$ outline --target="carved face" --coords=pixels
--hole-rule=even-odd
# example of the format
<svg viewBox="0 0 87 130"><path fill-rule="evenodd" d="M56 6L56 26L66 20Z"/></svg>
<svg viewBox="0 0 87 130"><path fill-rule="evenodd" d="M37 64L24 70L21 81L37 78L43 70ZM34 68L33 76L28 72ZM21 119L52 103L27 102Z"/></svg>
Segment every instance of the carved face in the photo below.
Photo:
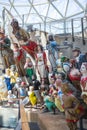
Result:
<svg viewBox="0 0 87 130"><path fill-rule="evenodd" d="M82 63L80 70L83 75L85 72L87 72L86 66L83 64Z"/></svg>
<svg viewBox="0 0 87 130"><path fill-rule="evenodd" d="M10 69L6 69L6 75L10 76Z"/></svg>
<svg viewBox="0 0 87 130"><path fill-rule="evenodd" d="M50 81L51 84L54 84L55 83L55 79L53 78L51 78Z"/></svg>
<svg viewBox="0 0 87 130"><path fill-rule="evenodd" d="M37 49L39 50L37 51L41 51L41 47L39 45Z"/></svg>
<svg viewBox="0 0 87 130"><path fill-rule="evenodd" d="M61 87L62 83L62 80L61 79L57 79L55 83L57 84L55 85Z"/></svg>
<svg viewBox="0 0 87 130"><path fill-rule="evenodd" d="M17 28L18 26L18 22L14 22L11 24L13 28Z"/></svg>
<svg viewBox="0 0 87 130"><path fill-rule="evenodd" d="M32 61L31 60L30 58L26 58L26 62L28 63Z"/></svg>
<svg viewBox="0 0 87 130"><path fill-rule="evenodd" d="M87 95L83 95L82 97L85 103L87 104Z"/></svg>
<svg viewBox="0 0 87 130"><path fill-rule="evenodd" d="M79 55L79 51L73 51L73 56L76 57Z"/></svg>
<svg viewBox="0 0 87 130"><path fill-rule="evenodd" d="M84 100L84 101L87 105L87 95Z"/></svg>
<svg viewBox="0 0 87 130"><path fill-rule="evenodd" d="M69 92L69 88L67 83L63 83L61 89L64 94Z"/></svg>

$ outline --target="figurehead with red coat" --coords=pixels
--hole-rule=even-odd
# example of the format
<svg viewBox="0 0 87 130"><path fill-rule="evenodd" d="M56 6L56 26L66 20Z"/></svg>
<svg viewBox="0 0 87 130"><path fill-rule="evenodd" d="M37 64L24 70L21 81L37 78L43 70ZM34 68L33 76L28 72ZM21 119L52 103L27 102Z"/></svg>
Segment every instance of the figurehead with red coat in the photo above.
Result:
<svg viewBox="0 0 87 130"><path fill-rule="evenodd" d="M11 25L13 29L13 33L19 42L19 45L27 52L34 58L35 56L34 55L35 53L34 52L37 46L37 43L35 42L30 40L30 37L27 31L26 31L22 28L20 27L18 21L15 19L13 19L11 23Z"/></svg>
<svg viewBox="0 0 87 130"><path fill-rule="evenodd" d="M76 60L74 59L70 59L70 68L69 77L71 81L76 88L76 89L81 91L80 82L81 76L81 72L80 74L79 68L78 70L75 66Z"/></svg>

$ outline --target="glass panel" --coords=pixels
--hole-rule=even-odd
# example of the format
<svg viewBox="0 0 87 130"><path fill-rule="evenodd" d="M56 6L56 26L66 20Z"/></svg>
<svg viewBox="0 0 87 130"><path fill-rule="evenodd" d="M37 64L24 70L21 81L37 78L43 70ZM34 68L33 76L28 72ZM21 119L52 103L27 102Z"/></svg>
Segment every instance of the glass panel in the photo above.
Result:
<svg viewBox="0 0 87 130"><path fill-rule="evenodd" d="M56 11L52 5L50 5L49 12L48 13L48 17L53 19L56 20L61 19L61 18L60 14ZM51 12L52 12L52 13L51 14Z"/></svg>
<svg viewBox="0 0 87 130"><path fill-rule="evenodd" d="M42 15L46 16L48 7L48 4L43 5L35 6L36 9L40 15Z"/></svg>
<svg viewBox="0 0 87 130"><path fill-rule="evenodd" d="M67 16L72 16L74 14L81 12L82 10L79 5L74 2L75 1L70 0L67 12Z"/></svg>
<svg viewBox="0 0 87 130"><path fill-rule="evenodd" d="M62 0L64 1L58 0L60 1L56 1L52 3L56 6L56 9L57 7L59 11L60 11L63 16L65 15L66 6L67 4L67 0Z"/></svg>
<svg viewBox="0 0 87 130"><path fill-rule="evenodd" d="M33 3L36 4L41 4L48 3L48 0L33 0Z"/></svg>
<svg viewBox="0 0 87 130"><path fill-rule="evenodd" d="M22 1L18 0L14 0L14 5L25 5L26 4L30 5L28 1L29 0L20 0Z"/></svg>
<svg viewBox="0 0 87 130"><path fill-rule="evenodd" d="M33 23L37 23L42 22L42 19L36 14L30 14L28 19L27 22L27 23L32 24Z"/></svg>
<svg viewBox="0 0 87 130"><path fill-rule="evenodd" d="M16 0L14 0L14 3L13 4L15 6L16 10L13 7L11 8L11 5L10 3L9 0L0 0L0 16L1 16L1 18L0 21L2 25L3 20L2 20L2 11L4 6L7 9L10 11L11 14L16 18L17 18L20 24L21 23L22 24L22 19L24 14L24 21L26 24L29 24L30 23L30 24L33 24L33 23L43 23L44 26L44 20L45 20L45 18L46 18L46 22L52 22L52 21L57 21L58 22L59 20L63 19L63 17L59 14L59 12L64 16L65 16L65 11L66 11L67 2L68 0L63 0L61 1L61 0L50 0L50 2L48 0L30 0L28 1L28 0L21 0L21 2ZM84 16L84 12L80 6L75 2L75 0L69 0L68 7L67 7L67 13L66 13L66 17L69 17L70 20L72 15L73 16L73 18L82 17ZM62 29L58 29L58 25L60 27L62 26L63 29L63 25L61 25L62 23L60 24L59 23L55 25L55 27L53 27L54 25L51 26L51 24L49 23L46 24L46 27L47 29L46 30L48 30L48 31L51 30L51 29L49 29L49 26L51 26L52 29L55 30L55 32L59 31L59 32L63 32ZM83 6L84 10L86 6L87 0L80 0L80 1L78 0L78 2ZM8 15L7 15L7 11L5 16L6 17L6 26L7 26L7 22L8 22ZM33 7L31 8L32 5L29 3L29 1L31 2L37 11L35 11ZM70 32L71 29L69 27L67 27L68 29L66 29L67 30L67 32ZM82 12L81 14L78 14L78 16L73 16L74 15L76 14ZM66 26L70 26L70 23L69 22L66 24ZM52 2L52 4L54 4L52 5L50 4L50 7L49 7L49 3ZM49 7L49 10L47 15L48 6ZM30 13L29 17L28 17L28 13ZM19 15L21 15L21 19ZM30 9L31 8L31 11L29 11ZM17 12L20 14L18 15ZM13 0L10 1L13 2ZM18 11L16 12L16 10ZM10 19L12 18L10 17ZM27 21L26 19L28 19ZM59 31L59 30L61 30L61 31ZM10 8L11 8L11 11ZM53 5L55 5L53 6ZM59 12L58 11L59 10ZM37 12L39 12L37 13ZM76 23L77 24L77 22ZM57 29L56 28L57 27ZM56 31L56 30L58 30ZM46 17L47 17L47 18ZM43 19L43 20L42 20ZM58 21L57 21L58 20ZM57 26L56 26L57 25Z"/></svg>

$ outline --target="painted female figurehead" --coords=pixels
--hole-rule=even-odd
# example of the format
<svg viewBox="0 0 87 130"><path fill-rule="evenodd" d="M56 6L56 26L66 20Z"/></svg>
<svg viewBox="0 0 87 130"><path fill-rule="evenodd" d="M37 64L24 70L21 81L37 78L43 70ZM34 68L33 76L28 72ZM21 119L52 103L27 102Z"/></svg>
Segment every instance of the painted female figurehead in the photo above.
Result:
<svg viewBox="0 0 87 130"><path fill-rule="evenodd" d="M81 95L85 103L87 104L87 62L83 62L85 63L82 63L80 70L82 74L81 81L80 82L82 91L82 95Z"/></svg>
<svg viewBox="0 0 87 130"><path fill-rule="evenodd" d="M87 92L87 63L85 62L86 63L82 63L80 70L82 74L81 80L80 84L81 82L81 86L82 92Z"/></svg>
<svg viewBox="0 0 87 130"><path fill-rule="evenodd" d="M36 63L36 67L39 73L41 80L43 82L42 85L44 83L46 76L46 71L47 63L47 59L45 51L44 51L42 46L40 45L37 46L36 58L35 56Z"/></svg>

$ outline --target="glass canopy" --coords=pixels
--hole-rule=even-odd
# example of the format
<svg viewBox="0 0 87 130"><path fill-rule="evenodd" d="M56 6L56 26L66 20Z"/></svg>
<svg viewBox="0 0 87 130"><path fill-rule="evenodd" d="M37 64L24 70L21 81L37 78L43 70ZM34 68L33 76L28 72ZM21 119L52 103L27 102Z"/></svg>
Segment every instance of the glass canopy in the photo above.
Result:
<svg viewBox="0 0 87 130"><path fill-rule="evenodd" d="M5 19L5 23L13 18L13 17L17 19L22 26L27 25L25 26L33 24L35 27L40 29L42 28L43 30L50 31L51 33L51 29L55 30L54 34L58 28L59 26L60 28L64 26L64 22L69 20L73 18L85 17L84 16L84 14L87 10L86 6L87 4L87 0L0 0L0 22L3 23L3 19ZM60 23L62 23L61 26L60 25ZM68 24L69 26L69 21ZM4 11L5 9L5 13ZM59 24L57 24L58 22Z"/></svg>

